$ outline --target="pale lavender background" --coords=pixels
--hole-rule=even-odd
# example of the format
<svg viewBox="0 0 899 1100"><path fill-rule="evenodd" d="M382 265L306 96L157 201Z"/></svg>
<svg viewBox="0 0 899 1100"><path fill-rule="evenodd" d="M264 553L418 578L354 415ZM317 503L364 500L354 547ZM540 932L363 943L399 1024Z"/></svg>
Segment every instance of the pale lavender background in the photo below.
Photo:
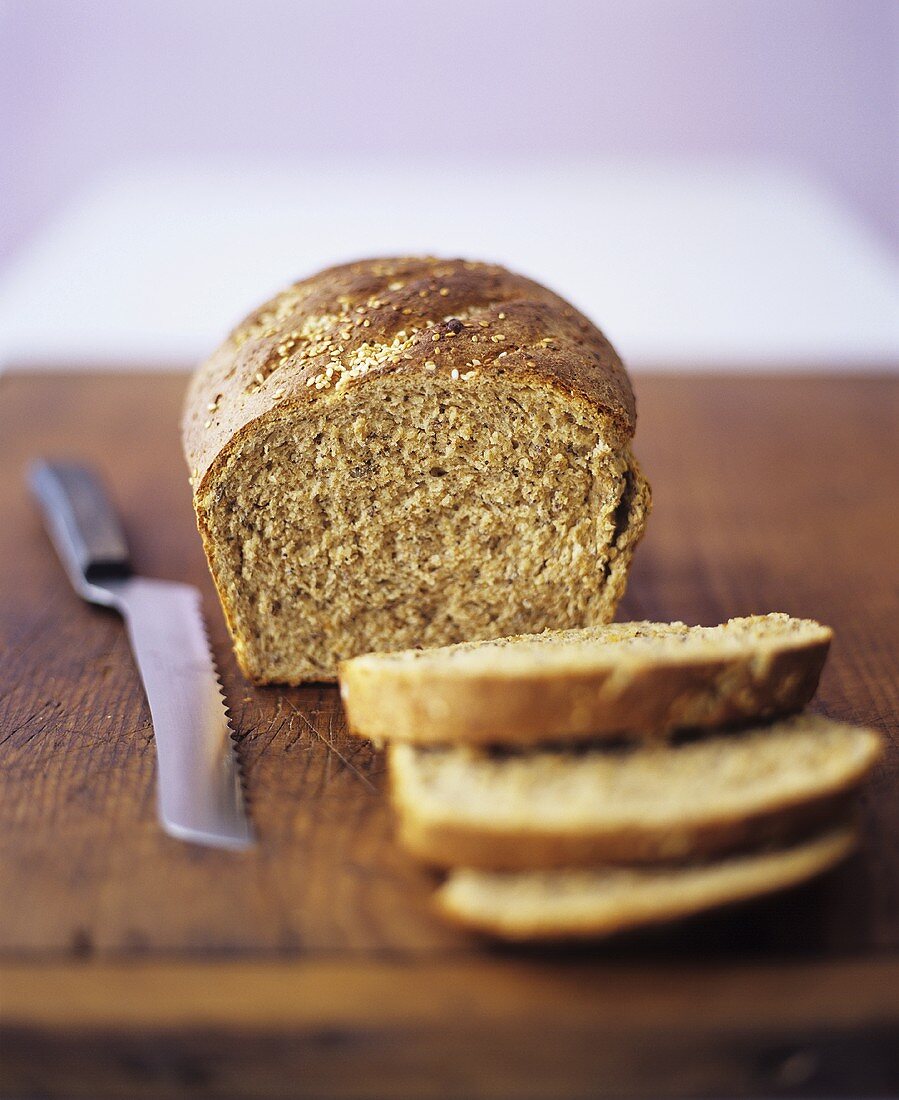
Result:
<svg viewBox="0 0 899 1100"><path fill-rule="evenodd" d="M8 0L0 4L0 261L14 253L46 218L99 173L142 157L230 155L238 163L265 156L309 158L346 153L439 154L451 174L456 160L526 153L541 161L558 152L666 158L711 154L749 154L802 168L856 209L883 237L899 243L897 136L899 129L899 4L894 0L451 0L320 0L316 3L280 0Z"/></svg>

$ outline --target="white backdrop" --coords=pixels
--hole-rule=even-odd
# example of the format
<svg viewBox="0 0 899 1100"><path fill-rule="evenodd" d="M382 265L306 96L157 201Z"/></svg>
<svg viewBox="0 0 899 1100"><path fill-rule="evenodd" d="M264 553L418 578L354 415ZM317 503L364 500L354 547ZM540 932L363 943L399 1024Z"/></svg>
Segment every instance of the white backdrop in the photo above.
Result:
<svg viewBox="0 0 899 1100"><path fill-rule="evenodd" d="M47 226L9 269L0 287L0 365L115 368L189 365L207 354L245 313L288 282L334 262L366 255L423 252L497 260L541 280L573 300L605 330L631 367L818 369L882 368L899 363L899 278L893 256L851 213L799 175L750 161L636 162L570 161L544 166L522 161L465 166L450 158L428 162L343 161L313 167L287 164L146 163L108 177Z"/></svg>

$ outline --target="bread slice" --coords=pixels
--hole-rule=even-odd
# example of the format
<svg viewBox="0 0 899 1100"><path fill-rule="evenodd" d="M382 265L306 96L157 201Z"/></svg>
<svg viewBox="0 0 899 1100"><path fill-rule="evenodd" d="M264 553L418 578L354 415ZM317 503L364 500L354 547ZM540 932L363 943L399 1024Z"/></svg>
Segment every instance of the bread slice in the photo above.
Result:
<svg viewBox="0 0 899 1100"><path fill-rule="evenodd" d="M378 741L393 739L425 744L517 745L614 737L647 738L681 728L708 728L801 710L814 693L832 636L830 629L813 621L771 614L733 619L718 627L689 627L681 623L621 623L423 650L367 655L343 663L340 668L341 693L351 732Z"/></svg>
<svg viewBox="0 0 899 1100"><path fill-rule="evenodd" d="M429 865L511 870L617 863L647 863L706 858L771 842L785 842L813 832L838 816L882 751L877 733L812 715L801 715L764 727L661 747L540 751L483 755L466 748L431 748L393 743L389 753L392 798L399 817L399 835L404 848Z"/></svg>
<svg viewBox="0 0 899 1100"><path fill-rule="evenodd" d="M436 893L436 903L442 914L454 922L495 937L513 941L559 940L602 937L627 929L669 921L791 887L831 868L853 849L856 839L854 828L843 826L785 849L731 857L723 861L677 868L614 868L518 872L494 872L471 869L454 870Z"/></svg>
<svg viewBox="0 0 899 1100"><path fill-rule="evenodd" d="M338 661L361 653L608 622L612 618L649 510L649 489L629 449L636 425L633 392L623 364L601 332L571 305L542 286L493 264L397 256L341 265L294 284L246 318L199 370L191 383L184 410L183 435L199 529L243 672L257 683L335 680Z"/></svg>

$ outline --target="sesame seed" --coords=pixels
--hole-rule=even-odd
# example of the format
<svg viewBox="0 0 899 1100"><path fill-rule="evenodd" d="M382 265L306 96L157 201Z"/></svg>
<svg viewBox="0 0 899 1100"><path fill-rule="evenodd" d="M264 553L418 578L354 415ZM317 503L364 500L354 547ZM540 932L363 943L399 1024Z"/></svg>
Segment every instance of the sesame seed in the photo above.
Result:
<svg viewBox="0 0 899 1100"><path fill-rule="evenodd" d="M439 293L440 296L448 296L449 292L448 288L442 287L444 288L440 288Z"/></svg>
<svg viewBox="0 0 899 1100"><path fill-rule="evenodd" d="M505 319L506 315L503 311L498 314L498 319L503 320Z"/></svg>
<svg viewBox="0 0 899 1100"><path fill-rule="evenodd" d="M432 335L432 340L436 342L440 340L440 333L436 333Z"/></svg>
<svg viewBox="0 0 899 1100"><path fill-rule="evenodd" d="M453 368L451 372L451 378L455 380L459 379L459 369Z"/></svg>
<svg viewBox="0 0 899 1100"><path fill-rule="evenodd" d="M477 342L479 341L479 337L477 335L473 335L472 338L472 342Z"/></svg>
<svg viewBox="0 0 899 1100"><path fill-rule="evenodd" d="M207 420L204 424L204 429L209 429L212 425L212 420Z"/></svg>

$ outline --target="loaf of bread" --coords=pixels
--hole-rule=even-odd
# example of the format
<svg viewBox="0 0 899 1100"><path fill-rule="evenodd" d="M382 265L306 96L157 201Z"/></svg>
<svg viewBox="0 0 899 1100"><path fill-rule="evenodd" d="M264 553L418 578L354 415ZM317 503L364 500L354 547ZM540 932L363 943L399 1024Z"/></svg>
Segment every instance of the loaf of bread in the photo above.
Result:
<svg viewBox="0 0 899 1100"><path fill-rule="evenodd" d="M705 859L770 843L784 844L820 830L848 812L854 793L881 754L881 740L875 732L812 715L800 715L763 727L678 741L666 747L591 747L578 751L559 749L485 754L465 748L428 748L394 742L389 749L390 784L402 845L420 860L436 866L512 870L604 864L638 864Z"/></svg>
<svg viewBox="0 0 899 1100"><path fill-rule="evenodd" d="M351 731L376 741L397 740L423 744L530 745L541 742L616 738L647 739L680 728L709 728L799 711L814 694L831 639L831 630L815 622L777 614L734 619L718 627L689 627L681 623L622 623L418 651L364 655L340 665L341 693Z"/></svg>
<svg viewBox="0 0 899 1100"><path fill-rule="evenodd" d="M623 591L632 552L643 530L649 505L649 489L630 451L636 409L628 376L611 345L588 319L551 291L493 264L401 257L347 264L295 284L251 314L197 372L188 392L182 427L198 524L241 667L256 682L334 680L338 661L368 651L427 646L608 622Z"/></svg>
<svg viewBox="0 0 899 1100"><path fill-rule="evenodd" d="M829 869L850 853L856 842L855 830L847 824L783 849L739 854L720 861L677 867L614 868L505 872L466 869L453 871L436 892L437 908L454 923L502 939L513 941L565 940L602 937L628 929L670 921L792 887Z"/></svg>

